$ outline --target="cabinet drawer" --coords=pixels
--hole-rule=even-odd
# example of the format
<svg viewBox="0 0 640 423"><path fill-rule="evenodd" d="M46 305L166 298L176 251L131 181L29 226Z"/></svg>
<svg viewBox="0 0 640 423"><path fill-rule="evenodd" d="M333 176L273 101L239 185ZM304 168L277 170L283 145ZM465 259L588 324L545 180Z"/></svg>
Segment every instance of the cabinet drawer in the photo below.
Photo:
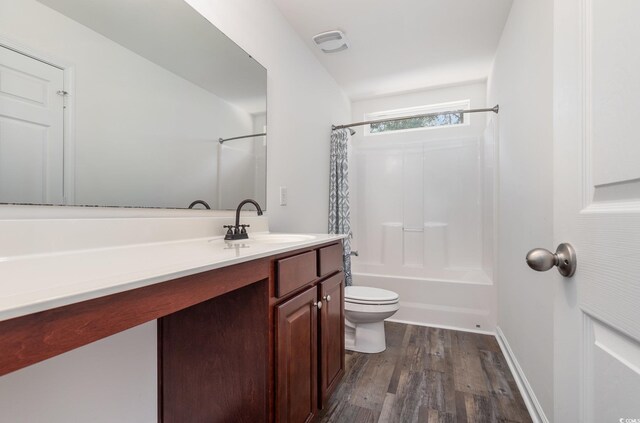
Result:
<svg viewBox="0 0 640 423"><path fill-rule="evenodd" d="M343 270L343 248L341 243L319 249L319 257L318 276L324 276L334 272Z"/></svg>
<svg viewBox="0 0 640 423"><path fill-rule="evenodd" d="M277 273L276 286L276 293L277 297L281 297L313 281L317 278L316 271L317 266L316 261L316 251L301 254L284 259L278 260L276 264Z"/></svg>

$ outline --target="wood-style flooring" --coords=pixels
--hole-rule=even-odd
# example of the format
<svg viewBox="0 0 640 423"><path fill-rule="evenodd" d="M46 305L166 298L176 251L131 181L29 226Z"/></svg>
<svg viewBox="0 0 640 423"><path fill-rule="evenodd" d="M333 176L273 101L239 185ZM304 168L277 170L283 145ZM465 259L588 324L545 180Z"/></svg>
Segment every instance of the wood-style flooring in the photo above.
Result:
<svg viewBox="0 0 640 423"><path fill-rule="evenodd" d="M321 411L318 421L323 422L365 423L458 422L516 422L532 422L504 357L493 336L457 331L386 322L387 350L378 354L364 354L347 351L345 377L325 408Z"/></svg>

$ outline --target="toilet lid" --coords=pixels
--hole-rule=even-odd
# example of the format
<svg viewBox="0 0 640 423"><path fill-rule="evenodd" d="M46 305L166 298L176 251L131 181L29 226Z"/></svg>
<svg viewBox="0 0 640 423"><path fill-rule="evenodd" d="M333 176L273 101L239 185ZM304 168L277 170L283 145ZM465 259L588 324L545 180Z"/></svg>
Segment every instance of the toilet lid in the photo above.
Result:
<svg viewBox="0 0 640 423"><path fill-rule="evenodd" d="M390 304L398 302L399 297L397 293L387 290L378 288L359 286L347 286L345 289L345 301L348 302L363 304Z"/></svg>

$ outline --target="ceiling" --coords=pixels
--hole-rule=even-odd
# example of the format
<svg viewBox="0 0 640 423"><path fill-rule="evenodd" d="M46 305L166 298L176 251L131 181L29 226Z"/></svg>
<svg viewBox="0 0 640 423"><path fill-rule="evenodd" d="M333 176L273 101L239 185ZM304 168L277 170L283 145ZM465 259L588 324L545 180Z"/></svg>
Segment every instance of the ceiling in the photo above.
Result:
<svg viewBox="0 0 640 423"><path fill-rule="evenodd" d="M382 95L487 78L498 43L513 0L324 0L320 1L304 0L273 0L289 22L350 98L354 100ZM343 31L350 43L350 49L341 52L329 54L322 53L312 41L313 35L338 28Z"/></svg>

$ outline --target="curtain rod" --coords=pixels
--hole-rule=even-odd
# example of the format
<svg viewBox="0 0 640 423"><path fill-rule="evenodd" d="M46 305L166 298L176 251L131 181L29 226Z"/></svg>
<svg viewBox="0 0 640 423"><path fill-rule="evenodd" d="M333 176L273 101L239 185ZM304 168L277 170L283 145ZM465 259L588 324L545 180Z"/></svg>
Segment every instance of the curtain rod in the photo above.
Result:
<svg viewBox="0 0 640 423"><path fill-rule="evenodd" d="M471 109L466 110L446 111L423 114L386 119L375 120L358 122L342 125L332 125L332 130L348 128L356 126L361 126L370 124L391 122L416 118L429 117L442 115L447 114L465 114L469 113L490 112L499 113L499 104L491 108Z"/></svg>
<svg viewBox="0 0 640 423"><path fill-rule="evenodd" d="M224 138L219 138L219 143L222 144L227 141L229 141L247 138L257 137L261 136L265 136L268 134L264 133L257 133L259 134L254 134L241 136L223 139Z"/></svg>

